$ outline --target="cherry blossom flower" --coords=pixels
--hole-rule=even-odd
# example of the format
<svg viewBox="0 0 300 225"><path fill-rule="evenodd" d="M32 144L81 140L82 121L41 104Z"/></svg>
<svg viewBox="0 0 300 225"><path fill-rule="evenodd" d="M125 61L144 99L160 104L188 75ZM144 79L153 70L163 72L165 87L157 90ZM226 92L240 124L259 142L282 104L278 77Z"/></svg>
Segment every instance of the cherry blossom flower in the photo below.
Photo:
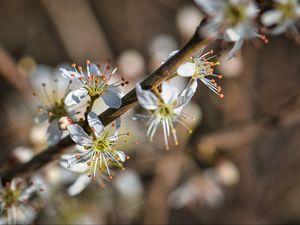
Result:
<svg viewBox="0 0 300 225"><path fill-rule="evenodd" d="M113 68L109 65L105 65L101 67L87 60L86 73L83 73L83 70L81 66L76 67L76 65L72 63L73 70L63 69L65 68L60 68L63 77L75 80L81 83L81 88L72 91L66 96L65 103L66 105L70 106L78 104L84 100L89 97L101 97L104 101L107 106L114 108L119 108L121 105L121 91L119 86L123 86L129 82L125 81L122 77L122 80L109 84L108 83L113 76L116 72L118 68Z"/></svg>
<svg viewBox="0 0 300 225"><path fill-rule="evenodd" d="M139 83L136 87L136 91L138 100L141 106L152 113L149 115L145 115L137 114L131 118L135 120L140 120L147 121L149 125L147 132L147 136L149 137L151 142L158 127L161 123L163 130L165 146L167 150L169 149L168 138L172 133L175 144L178 145L178 141L175 128L174 123L178 122L181 124L191 132L191 129L186 125L184 121L188 115L184 114L182 110L185 105L190 102L194 92L193 87L189 87L184 90L180 93L177 87L173 86L166 82L162 82L162 89L161 93L157 93L155 94L148 90L143 90Z"/></svg>
<svg viewBox="0 0 300 225"><path fill-rule="evenodd" d="M11 182L7 182L3 187L0 181L0 207L1 213L0 220L0 224L31 224L36 216L36 210L34 206L30 203L30 199L34 196L33 195L43 190L37 186L32 184L29 186L27 186L25 181L20 178L14 178Z"/></svg>
<svg viewBox="0 0 300 225"><path fill-rule="evenodd" d="M79 153L64 155L61 159L61 165L72 172L82 173L75 182L69 189L69 195L76 195L83 191L88 184L92 181L97 181L102 184L103 178L103 171L106 171L109 179L112 179L112 174L109 167L112 166L124 169L123 163L128 157L121 151L116 149L120 136L129 135L128 133L119 135L118 130L120 127L120 119L118 118L112 126L115 131L106 130L102 123L98 118L97 114L93 112L90 112L87 118L90 128L93 132L89 136L79 125L75 124L68 125L67 128L73 141L77 144L76 148Z"/></svg>
<svg viewBox="0 0 300 225"><path fill-rule="evenodd" d="M264 25L268 27L272 26L274 27L270 30L272 34L277 35L281 34L289 30L298 38L299 32L300 6L298 0L274 0L275 4L275 8L268 11L267 11L262 15L261 20L263 24Z"/></svg>
<svg viewBox="0 0 300 225"><path fill-rule="evenodd" d="M234 57L236 53L241 47L245 39L253 39L259 37L263 40L266 40L265 36L258 34L258 30L254 22L255 18L256 18L258 13L258 9L255 3L251 0L230 0L226 1L222 0L194 0L209 17L207 25L200 31L206 36L214 39L218 38L222 38L227 41L233 42L235 43L232 49L228 54L227 59Z"/></svg>
<svg viewBox="0 0 300 225"><path fill-rule="evenodd" d="M47 140L49 145L52 146L56 144L62 138L66 125L74 121L78 121L81 113L80 108L83 106L68 106L63 102L70 91L71 81L66 85L58 85L61 83L58 79L54 79L51 85L47 85L46 83L42 83L42 93L38 95L37 93L32 93L36 98L38 102L38 107L39 115L36 119L36 122L41 123L48 121L49 125L47 132Z"/></svg>
<svg viewBox="0 0 300 225"><path fill-rule="evenodd" d="M224 97L224 95L221 91L221 87L217 85L215 79L221 79L223 75L216 74L215 75L213 66L220 65L219 61L215 62L210 61L211 59L215 57L212 50L204 54L202 54L204 50L204 48L203 48L190 59L185 63L179 66L177 70L177 74L180 76L185 77L191 77L191 82L190 80L189 86L193 87L192 90L196 90L197 86L197 80L199 80L203 83L211 90L222 98Z"/></svg>

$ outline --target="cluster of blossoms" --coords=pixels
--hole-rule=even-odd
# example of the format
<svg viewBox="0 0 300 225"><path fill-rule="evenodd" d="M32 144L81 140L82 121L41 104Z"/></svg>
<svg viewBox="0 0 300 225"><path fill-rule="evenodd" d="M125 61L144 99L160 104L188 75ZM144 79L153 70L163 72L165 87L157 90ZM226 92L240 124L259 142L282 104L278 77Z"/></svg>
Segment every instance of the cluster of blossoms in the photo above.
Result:
<svg viewBox="0 0 300 225"><path fill-rule="evenodd" d="M260 12L254 0L230 0L226 1L222 0L213 0L209 1L205 0L194 0L208 17L208 21L204 28L199 31L203 35L213 39L221 38L227 41L235 43L232 49L228 54L227 58L229 59L235 56L236 52L242 47L244 40L250 39L261 38L266 44L268 41L265 36L266 35L259 34L259 22L260 22L268 29L270 34L278 35L290 30L296 38L299 38L299 28L300 8L298 0L274 0L274 7L261 15L261 21L258 21L258 17Z"/></svg>
<svg viewBox="0 0 300 225"><path fill-rule="evenodd" d="M52 84L42 83L42 96L35 94L38 100L40 114L36 121L41 122L48 121L47 139L49 146L57 144L65 134L69 134L71 138L76 144L77 153L62 155L60 163L63 167L73 172L80 174L74 183L68 190L69 195L76 195L83 191L93 180L102 186L106 185L104 181L113 179L113 172L110 168L115 167L125 170L124 163L129 157L119 149L119 145L130 133L119 133L121 122L120 117L106 129L96 113L92 111L95 100L101 98L107 106L116 109L122 106L121 87L129 83L123 78L113 80L118 69L107 64L97 65L87 60L85 69L72 63L72 69L60 68L61 76L53 80ZM214 60L215 56L212 50L205 53L205 47L178 67L173 75L189 79L187 86L181 91L173 84L168 81L162 82L161 86L153 87L149 90L144 89L140 84L135 85L137 98L142 108L148 111L148 114L136 114L132 119L145 121L149 125L146 135L152 143L159 126L162 130L165 148L170 150L169 137L173 138L175 145L179 144L176 127L178 122L191 133L192 131L185 120L192 117L183 112L185 106L190 102L198 87L198 80L221 98L225 97L217 81L223 76L215 72L215 67L219 65L219 61ZM299 28L300 8L298 0L274 0L273 8L261 13L253 0L195 0L209 19L200 31L201 35L213 40L220 38L235 44L228 54L227 59L231 59L241 47L245 40L259 38L267 43L266 37L259 33L258 16L261 22L271 34L277 35L289 31L297 38L299 38ZM35 208L28 202L40 189L33 185L26 186L25 182L19 178L15 178L4 186L0 186L0 206L1 211L0 224L16 224L30 223L36 215ZM179 51L174 51L166 58L164 62L175 55ZM81 127L84 119L89 126Z"/></svg>
<svg viewBox="0 0 300 225"><path fill-rule="evenodd" d="M24 180L20 178L14 178L11 182L7 182L4 187L0 182L0 209L1 213L0 224L28 224L32 222L36 215L36 207L31 204L29 200L36 194L43 190L37 186L32 183L28 186Z"/></svg>
<svg viewBox="0 0 300 225"><path fill-rule="evenodd" d="M159 125L162 125L164 141L167 151L169 148L168 137L172 134L175 144L178 145L178 139L176 133L175 123L178 122L184 127L188 129L190 134L192 131L185 122L186 118L192 118L183 111L184 106L190 102L197 89L198 85L197 81L199 80L222 99L225 95L221 92L221 88L214 79L221 79L222 75L214 74L214 67L220 64L217 60L216 62L210 61L215 57L212 50L203 54L205 48L203 48L187 61L177 68L176 74L182 77L190 77L190 80L186 88L180 93L177 87L167 82L162 82L161 93L156 89L152 92L148 90L143 90L139 84L137 85L136 90L137 97L139 102L142 107L151 113L148 115L137 114L132 118L136 120L148 121L149 127L147 131L147 135L152 142L155 133ZM179 51L173 51L167 56L165 61L176 54Z"/></svg>

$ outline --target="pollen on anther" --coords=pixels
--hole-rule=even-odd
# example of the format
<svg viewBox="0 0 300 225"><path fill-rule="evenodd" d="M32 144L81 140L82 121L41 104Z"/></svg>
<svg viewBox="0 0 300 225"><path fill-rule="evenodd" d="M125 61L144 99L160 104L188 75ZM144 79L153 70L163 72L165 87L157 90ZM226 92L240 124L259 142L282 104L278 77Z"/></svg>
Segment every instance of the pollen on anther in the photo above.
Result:
<svg viewBox="0 0 300 225"><path fill-rule="evenodd" d="M91 62L88 58L86 61L86 64L90 64Z"/></svg>
<svg viewBox="0 0 300 225"><path fill-rule="evenodd" d="M224 94L220 94L220 98L224 98Z"/></svg>
<svg viewBox="0 0 300 225"><path fill-rule="evenodd" d="M112 181L113 177L111 175L108 177L110 181L111 179Z"/></svg>

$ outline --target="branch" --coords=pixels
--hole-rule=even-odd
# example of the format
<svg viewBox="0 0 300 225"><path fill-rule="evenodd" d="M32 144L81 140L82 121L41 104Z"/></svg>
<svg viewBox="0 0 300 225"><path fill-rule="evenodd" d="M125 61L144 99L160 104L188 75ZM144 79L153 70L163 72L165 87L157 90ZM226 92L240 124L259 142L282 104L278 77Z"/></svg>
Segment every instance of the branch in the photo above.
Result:
<svg viewBox="0 0 300 225"><path fill-rule="evenodd" d="M149 90L159 86L163 81L169 79L178 66L183 63L191 57L196 51L205 46L213 40L206 39L200 36L198 30L202 25L201 23L193 36L187 44L175 55L162 65L155 71L146 78L141 84L142 88ZM28 174L37 170L44 166L48 163L54 160L58 159L64 148L74 144L69 135L61 140L58 144L52 147L49 147L40 153L35 156L28 162L24 164L21 164L10 170L2 172L0 172L0 176L4 182L9 180L16 176L21 175ZM135 89L133 89L127 94L122 98L122 104L120 108L116 109L110 108L103 112L99 117L102 122L104 126L106 126L113 121L119 117L127 111L137 105L137 99ZM87 123L83 126L86 127Z"/></svg>

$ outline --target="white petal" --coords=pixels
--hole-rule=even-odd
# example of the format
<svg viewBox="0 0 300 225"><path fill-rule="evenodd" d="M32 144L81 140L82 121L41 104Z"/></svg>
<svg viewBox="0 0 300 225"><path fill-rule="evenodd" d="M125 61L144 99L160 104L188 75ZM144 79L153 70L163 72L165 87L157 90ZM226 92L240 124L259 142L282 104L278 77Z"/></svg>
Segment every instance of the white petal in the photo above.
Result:
<svg viewBox="0 0 300 225"><path fill-rule="evenodd" d="M101 75L101 73L97 65L93 63L92 62L89 66L91 76L92 75Z"/></svg>
<svg viewBox="0 0 300 225"><path fill-rule="evenodd" d="M262 22L264 26L270 26L278 23L282 17L282 12L277 10L270 10L262 14L261 18L261 22Z"/></svg>
<svg viewBox="0 0 300 225"><path fill-rule="evenodd" d="M248 17L249 18L253 18L257 16L258 12L259 12L257 7L255 3L251 1L250 1L246 9L246 13Z"/></svg>
<svg viewBox="0 0 300 225"><path fill-rule="evenodd" d="M82 146L87 146L92 144L91 140L89 136L79 125L75 124L70 124L72 125L68 125L67 128L70 134L70 136L75 143Z"/></svg>
<svg viewBox="0 0 300 225"><path fill-rule="evenodd" d="M84 88L80 88L78 89L77 89L69 93L65 99L65 101L64 101L67 106L71 106L81 103L85 98L88 94L88 91Z"/></svg>
<svg viewBox="0 0 300 225"><path fill-rule="evenodd" d="M163 82L162 85L162 89L161 96L164 102L164 103L168 104L172 103L177 100L179 93L179 91L177 87L172 84L168 82Z"/></svg>
<svg viewBox="0 0 300 225"><path fill-rule="evenodd" d="M177 72L178 75L184 77L190 77L195 74L196 66L195 64L190 62L187 62L183 64L178 67Z"/></svg>
<svg viewBox="0 0 300 225"><path fill-rule="evenodd" d="M117 151L116 149L116 153L122 162L125 162L126 160L126 156L124 152L122 151Z"/></svg>
<svg viewBox="0 0 300 225"><path fill-rule="evenodd" d="M41 123L45 122L49 118L47 113L45 112L44 112L40 114L35 118L35 122L37 123Z"/></svg>
<svg viewBox="0 0 300 225"><path fill-rule="evenodd" d="M220 13L219 9L220 10L223 6L225 4L221 2L224 0L195 0L196 4L198 4L201 8L206 13L210 15L212 15Z"/></svg>
<svg viewBox="0 0 300 225"><path fill-rule="evenodd" d="M150 118L149 117L148 115L137 114L131 117L132 120L137 120L146 121Z"/></svg>
<svg viewBox="0 0 300 225"><path fill-rule="evenodd" d="M146 90L143 90L140 84L137 84L136 88L136 92L137 96L139 102L142 107L148 110L155 110L157 108L158 104L158 100L156 96L150 91Z"/></svg>
<svg viewBox="0 0 300 225"><path fill-rule="evenodd" d="M197 86L197 80L192 80L188 85L186 89L184 89L178 98L178 100L176 110L178 107L182 107L184 106L190 102L196 90ZM175 113L178 113L182 110L177 110L179 111Z"/></svg>
<svg viewBox="0 0 300 225"><path fill-rule="evenodd" d="M96 137L99 137L102 132L103 132L104 128L103 124L102 123L99 119L97 114L94 112L90 112L87 117L88 123L90 127L93 131L95 133Z"/></svg>
<svg viewBox="0 0 300 225"><path fill-rule="evenodd" d="M122 103L120 90L119 88L112 85L111 84L108 88L107 92L102 96L102 98L107 106L114 108L118 108L120 107Z"/></svg>
<svg viewBox="0 0 300 225"><path fill-rule="evenodd" d="M60 68L61 74L63 77L67 78L74 79L78 80L81 76L82 75L72 70L64 69L65 68Z"/></svg>
<svg viewBox="0 0 300 225"><path fill-rule="evenodd" d="M79 194L90 184L91 180L92 179L85 174L81 174L76 180L68 189L68 193L70 196L74 196Z"/></svg>
<svg viewBox="0 0 300 225"><path fill-rule="evenodd" d="M63 134L63 131L59 129L58 122L57 120L52 120L47 130L47 141L49 146L52 146L58 143L60 140Z"/></svg>
<svg viewBox="0 0 300 225"><path fill-rule="evenodd" d="M59 162L61 166L70 171L77 173L82 173L87 172L89 168L86 162L76 163L75 163L71 165L69 165L67 161L62 160Z"/></svg>
<svg viewBox="0 0 300 225"><path fill-rule="evenodd" d="M86 152L86 149L83 147L85 146L77 145L75 147L76 150L82 153Z"/></svg>
<svg viewBox="0 0 300 225"><path fill-rule="evenodd" d="M242 38L241 40L236 42L230 52L227 54L226 59L226 60L230 60L231 58L235 57L235 56L237 52L238 51L239 51L243 44L244 40Z"/></svg>
<svg viewBox="0 0 300 225"><path fill-rule="evenodd" d="M38 187L36 185L32 185L30 186L23 191L20 196L19 200L22 201L28 200L32 195L38 191Z"/></svg>
<svg viewBox="0 0 300 225"><path fill-rule="evenodd" d="M227 41L231 41L235 42L241 39L241 35L240 34L236 32L237 31L231 28L228 29L226 29L225 34L225 39L229 40Z"/></svg>

